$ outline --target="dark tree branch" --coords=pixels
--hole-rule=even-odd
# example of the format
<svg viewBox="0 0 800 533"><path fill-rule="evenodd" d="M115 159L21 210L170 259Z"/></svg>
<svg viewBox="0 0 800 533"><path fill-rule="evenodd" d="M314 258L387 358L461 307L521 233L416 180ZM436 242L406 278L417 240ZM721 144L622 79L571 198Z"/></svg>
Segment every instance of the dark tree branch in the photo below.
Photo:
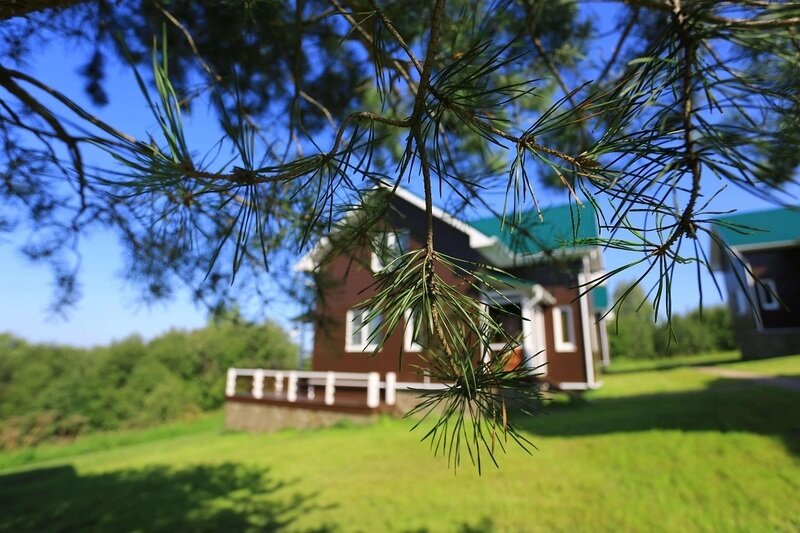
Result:
<svg viewBox="0 0 800 533"><path fill-rule="evenodd" d="M0 20L4 20L16 17L22 17L30 14L47 10L60 10L68 8L79 3L87 3L91 0L5 0L0 3Z"/></svg>

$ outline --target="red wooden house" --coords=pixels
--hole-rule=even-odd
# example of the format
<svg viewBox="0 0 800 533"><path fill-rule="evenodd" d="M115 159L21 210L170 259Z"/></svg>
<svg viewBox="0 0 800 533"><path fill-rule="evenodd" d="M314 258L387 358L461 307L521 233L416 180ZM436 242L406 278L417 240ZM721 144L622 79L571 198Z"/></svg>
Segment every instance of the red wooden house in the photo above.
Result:
<svg viewBox="0 0 800 533"><path fill-rule="evenodd" d="M380 352L373 356L372 333L381 330L381 319L367 320L369 312L359 305L374 293L375 273L383 267L381 257L372 250L403 252L422 247L426 230L424 200L406 190L398 189L390 199L388 220L376 237L354 247L346 254L332 254L329 238L324 238L296 265L299 271L313 272L315 280L324 280L317 305L311 371L230 368L226 383L226 427L239 430L269 431L287 427L320 427L342 420L369 420L379 412L405 413L416 404L418 392L403 393L402 390L446 387L427 376L423 341L415 342L412 323L404 323L389 335ZM529 231L509 232L499 219L493 217L467 222L434 207L435 245L439 252L473 265L491 265L512 274L508 279L494 280L495 288L503 294L488 308L511 335L521 340L521 353L515 354L546 383L562 390L580 391L599 387L597 364L610 362L604 315L608 300L603 285L583 295L580 287L604 275L600 248L583 243L597 235L595 214L589 207L561 206L543 211L543 221L534 212L523 215L521 226ZM454 286L470 290L464 279L440 270L439 274ZM412 320L410 311L404 320Z"/></svg>
<svg viewBox="0 0 800 533"><path fill-rule="evenodd" d="M541 221L537 213L524 213L522 226L528 231L511 233L496 216L466 222L435 207L435 247L441 253L474 263L484 263L500 268L514 276L494 287L504 295L502 309L491 310L510 333L521 338L524 359L545 382L562 390L585 390L599 387L597 364L609 362L609 355L604 316L607 304L606 288L601 286L582 296L580 287L604 274L600 248L581 242L596 236L598 231L595 215L591 208L565 205L544 210ZM316 272L317 278L327 280L323 295L317 303L316 316L320 324L314 334L312 364L313 371L397 373L397 388L416 388L430 380L425 372L426 364L420 355L424 349L412 339L413 327L399 327L390 335L379 353L370 358L372 333L381 327L379 318L365 324L367 312L357 306L374 293L374 273L382 267L381 261L368 243L346 255L331 256L327 251L329 241L324 239L296 265L298 271ZM423 247L425 231L424 199L399 187L391 200L389 223L383 242L404 252ZM468 287L461 279L451 276L453 285Z"/></svg>

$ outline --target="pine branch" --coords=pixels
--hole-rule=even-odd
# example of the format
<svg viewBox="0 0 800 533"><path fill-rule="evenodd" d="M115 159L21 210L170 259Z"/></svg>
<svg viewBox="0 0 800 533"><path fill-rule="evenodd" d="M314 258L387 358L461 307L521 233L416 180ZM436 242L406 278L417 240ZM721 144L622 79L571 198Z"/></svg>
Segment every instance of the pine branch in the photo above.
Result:
<svg viewBox="0 0 800 533"><path fill-rule="evenodd" d="M697 47L696 39L691 33L690 24L690 16L683 12L681 6L681 0L674 0L674 6L673 15L684 53L683 57L681 90L684 154L686 164L692 177L692 182L689 201L684 209L676 226L669 238L653 254L657 256L662 256L667 253L683 234L696 239L696 232L693 219L696 203L700 194L702 169L701 163L696 151L693 137L694 131L693 119L694 65L696 61Z"/></svg>
<svg viewBox="0 0 800 533"><path fill-rule="evenodd" d="M800 17L772 18L767 18L757 14L750 18L729 18L701 11L696 17L700 20L721 27L743 30L756 30L786 28L800 27ZM633 6L651 9L668 13L672 13L681 6L681 0L622 0L623 3ZM727 4L764 8L773 7L779 4L759 2L719 2L718 4L723 6ZM789 7L798 7L798 3L791 3ZM685 7L684 12L689 11Z"/></svg>

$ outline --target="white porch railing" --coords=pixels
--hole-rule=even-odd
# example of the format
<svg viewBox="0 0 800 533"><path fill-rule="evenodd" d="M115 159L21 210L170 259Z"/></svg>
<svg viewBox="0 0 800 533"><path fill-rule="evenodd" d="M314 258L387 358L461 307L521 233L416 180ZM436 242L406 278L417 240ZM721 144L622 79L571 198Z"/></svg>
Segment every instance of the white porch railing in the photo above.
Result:
<svg viewBox="0 0 800 533"><path fill-rule="evenodd" d="M324 387L323 401L325 405L335 405L336 386L366 389L366 406L370 408L379 407L381 399L381 389L384 389L384 401L386 405L395 405L397 384L395 372L386 373L384 382L380 380L380 376L378 372L360 373L321 371L300 371L231 368L227 370L226 397L236 396L236 385L238 377L252 377L251 392L252 398L261 399L265 398L265 379L269 378L273 381L272 397L282 398L291 403L297 402L299 386L301 380L305 386L306 398L313 401L316 397L316 387Z"/></svg>

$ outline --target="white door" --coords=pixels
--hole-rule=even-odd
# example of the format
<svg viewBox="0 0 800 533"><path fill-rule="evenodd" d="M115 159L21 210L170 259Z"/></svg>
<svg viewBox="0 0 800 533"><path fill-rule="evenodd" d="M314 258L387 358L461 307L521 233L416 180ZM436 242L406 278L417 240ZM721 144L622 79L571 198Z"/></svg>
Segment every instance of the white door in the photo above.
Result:
<svg viewBox="0 0 800 533"><path fill-rule="evenodd" d="M545 338L544 318L543 309L531 300L527 298L523 303L522 307L523 325L523 345L525 352L526 362L529 368L534 369L536 374L547 374L547 368L545 364L547 362Z"/></svg>

